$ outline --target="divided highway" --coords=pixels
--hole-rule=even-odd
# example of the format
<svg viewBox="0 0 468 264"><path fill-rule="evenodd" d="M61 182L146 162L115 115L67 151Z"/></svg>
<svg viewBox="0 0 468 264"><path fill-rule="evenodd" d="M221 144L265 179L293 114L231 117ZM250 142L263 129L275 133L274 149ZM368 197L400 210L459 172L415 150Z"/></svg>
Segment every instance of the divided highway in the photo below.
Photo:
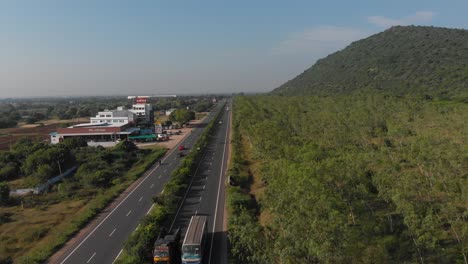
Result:
<svg viewBox="0 0 468 264"><path fill-rule="evenodd" d="M208 237L204 254L203 261L206 264L223 264L227 263L227 235L223 227L225 195L225 176L227 165L228 155L230 116L230 111L224 110L220 118L221 122L214 136L211 138L206 150L189 187L184 201L179 209L175 220L172 224L171 229L181 228L182 234L185 234L192 215L206 215L208 218ZM230 107L229 102L225 106Z"/></svg>
<svg viewBox="0 0 468 264"><path fill-rule="evenodd" d="M101 219L99 223L85 234L79 234L80 239L75 242L71 245L67 245L63 253L59 256L54 256L50 263L112 263L118 256L121 252L124 243L127 238L138 226L139 221L151 210L153 204L152 197L163 191L163 186L169 179L171 174L179 165L181 159L176 150L177 146L167 154L163 160L161 165L155 165L141 178L143 178L134 189L127 194L105 217ZM216 115L220 111L224 111L219 104L197 127L193 128L191 133L179 144L186 146L189 150L194 145L206 126Z"/></svg>

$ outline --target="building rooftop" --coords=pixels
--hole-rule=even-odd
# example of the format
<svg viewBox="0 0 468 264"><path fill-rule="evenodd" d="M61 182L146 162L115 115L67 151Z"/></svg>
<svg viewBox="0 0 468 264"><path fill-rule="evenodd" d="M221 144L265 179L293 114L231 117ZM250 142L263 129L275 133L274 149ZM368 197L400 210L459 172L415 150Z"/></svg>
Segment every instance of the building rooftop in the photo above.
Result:
<svg viewBox="0 0 468 264"><path fill-rule="evenodd" d="M123 123L81 123L83 124L78 124L68 127L69 128L85 128L100 127L98 128L107 127L121 127L127 125Z"/></svg>

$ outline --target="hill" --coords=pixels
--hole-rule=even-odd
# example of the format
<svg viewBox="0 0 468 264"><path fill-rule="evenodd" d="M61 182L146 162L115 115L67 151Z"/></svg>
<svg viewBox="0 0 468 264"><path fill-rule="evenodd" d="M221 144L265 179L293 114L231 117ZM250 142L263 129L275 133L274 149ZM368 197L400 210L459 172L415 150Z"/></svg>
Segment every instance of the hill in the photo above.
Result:
<svg viewBox="0 0 468 264"><path fill-rule="evenodd" d="M360 90L379 90L397 94L415 93L441 97L448 97L466 95L468 91L468 30L417 26L397 26L353 43L344 49L334 53L318 61L311 67L295 78L287 82L273 91L274 94L287 95L314 95L345 94Z"/></svg>

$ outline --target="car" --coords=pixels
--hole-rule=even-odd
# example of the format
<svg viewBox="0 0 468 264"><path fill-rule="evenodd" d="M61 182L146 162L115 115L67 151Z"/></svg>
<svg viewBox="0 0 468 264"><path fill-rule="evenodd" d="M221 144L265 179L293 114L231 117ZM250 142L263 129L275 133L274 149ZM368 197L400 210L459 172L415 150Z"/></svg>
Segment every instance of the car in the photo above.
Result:
<svg viewBox="0 0 468 264"><path fill-rule="evenodd" d="M183 145L179 145L178 149L181 151L185 150L185 146Z"/></svg>

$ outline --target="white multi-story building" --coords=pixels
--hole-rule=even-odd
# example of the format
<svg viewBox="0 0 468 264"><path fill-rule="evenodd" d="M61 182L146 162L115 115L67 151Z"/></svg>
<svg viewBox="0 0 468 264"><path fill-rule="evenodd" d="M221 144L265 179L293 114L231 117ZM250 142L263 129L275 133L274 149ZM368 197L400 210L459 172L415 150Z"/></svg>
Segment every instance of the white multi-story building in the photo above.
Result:
<svg viewBox="0 0 468 264"><path fill-rule="evenodd" d="M91 117L90 119L90 123L93 124L99 124L103 123L114 124L131 124L135 123L137 118L137 114L131 110L127 110L122 107L118 107L117 110L107 110L99 112L98 113L95 117Z"/></svg>
<svg viewBox="0 0 468 264"><path fill-rule="evenodd" d="M153 111L152 106L151 104L142 103L138 103L133 105L132 109L130 111L136 114L137 118L140 121L137 123L143 123L152 124L154 120L154 115Z"/></svg>

